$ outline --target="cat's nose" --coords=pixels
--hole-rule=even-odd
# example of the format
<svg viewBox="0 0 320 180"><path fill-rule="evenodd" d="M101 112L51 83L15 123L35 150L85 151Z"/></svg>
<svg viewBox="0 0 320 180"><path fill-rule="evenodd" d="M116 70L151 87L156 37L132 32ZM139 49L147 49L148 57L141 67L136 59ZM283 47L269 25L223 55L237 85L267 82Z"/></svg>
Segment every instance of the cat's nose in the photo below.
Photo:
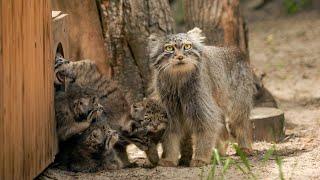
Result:
<svg viewBox="0 0 320 180"><path fill-rule="evenodd" d="M177 59L181 61L182 60L184 59L183 55L179 55L178 54Z"/></svg>

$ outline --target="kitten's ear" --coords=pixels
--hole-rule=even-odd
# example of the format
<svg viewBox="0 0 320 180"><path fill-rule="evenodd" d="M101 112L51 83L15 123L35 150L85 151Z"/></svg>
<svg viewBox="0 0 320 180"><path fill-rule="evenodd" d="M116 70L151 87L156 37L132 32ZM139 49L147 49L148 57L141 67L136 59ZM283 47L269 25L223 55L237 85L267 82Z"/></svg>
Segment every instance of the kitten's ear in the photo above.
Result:
<svg viewBox="0 0 320 180"><path fill-rule="evenodd" d="M198 42L199 43L203 43L205 39L205 37L202 33L202 30L200 28L196 27L191 30L187 32L187 34L189 37L190 38L194 41Z"/></svg>

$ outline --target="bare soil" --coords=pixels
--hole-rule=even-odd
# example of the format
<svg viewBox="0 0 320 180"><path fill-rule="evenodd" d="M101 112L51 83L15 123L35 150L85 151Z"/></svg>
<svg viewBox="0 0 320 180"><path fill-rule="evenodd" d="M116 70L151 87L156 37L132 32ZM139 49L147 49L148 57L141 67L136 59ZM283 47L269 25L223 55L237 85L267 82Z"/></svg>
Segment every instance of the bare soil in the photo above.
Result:
<svg viewBox="0 0 320 180"><path fill-rule="evenodd" d="M282 159L282 170L285 179L320 179L320 61L320 13L315 11L302 12L294 15L289 16L272 9L272 4L266 9L250 13L249 22L249 44L251 61L253 66L259 71L264 71L267 75L264 81L265 86L270 90L277 99L281 109L285 112L286 124L286 137L282 142L275 144L276 149L275 153ZM59 170L54 168L50 168L40 177L52 179L163 179L201 179L201 175L206 179L211 166L207 166L202 168L180 167L175 168L157 167L152 169L142 168L135 168L113 171L88 174L82 173L75 173ZM263 157L267 150L271 148L274 144L263 142L255 142L254 147L258 154L248 159L253 172L257 179L279 179L279 167L276 163L275 156L271 156L271 159L265 162L262 161ZM236 166L232 165L229 170L225 173L225 179L249 179L250 176L240 171ZM128 150L133 161L141 162L145 160L144 154L132 145ZM229 157L240 163L239 157L235 156L233 151L230 149ZM222 178L221 174L222 166L218 164L216 172L217 177Z"/></svg>

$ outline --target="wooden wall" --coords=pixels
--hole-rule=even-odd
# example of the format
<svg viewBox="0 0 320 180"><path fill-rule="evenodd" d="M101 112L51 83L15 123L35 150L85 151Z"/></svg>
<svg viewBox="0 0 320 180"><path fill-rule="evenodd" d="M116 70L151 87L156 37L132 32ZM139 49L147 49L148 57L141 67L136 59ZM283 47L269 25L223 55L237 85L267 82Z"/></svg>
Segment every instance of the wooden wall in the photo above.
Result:
<svg viewBox="0 0 320 180"><path fill-rule="evenodd" d="M53 56L51 46L51 12L50 1L44 0L31 1L29 0L0 0L0 164L0 179L4 180L15 179L31 179L36 176L48 166L53 160L57 149L55 135L55 129L53 105Z"/></svg>

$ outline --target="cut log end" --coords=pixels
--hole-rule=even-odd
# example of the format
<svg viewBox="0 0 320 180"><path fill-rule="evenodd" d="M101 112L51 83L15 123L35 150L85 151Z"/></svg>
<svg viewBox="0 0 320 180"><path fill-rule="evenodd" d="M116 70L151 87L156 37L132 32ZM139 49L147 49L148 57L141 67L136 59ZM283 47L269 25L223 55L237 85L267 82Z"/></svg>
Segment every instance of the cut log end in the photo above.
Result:
<svg viewBox="0 0 320 180"><path fill-rule="evenodd" d="M284 124L284 114L281 110L276 108L262 107L257 107L259 108L254 108L251 113L250 118L251 121L253 126L253 137L254 141L278 142L283 138L285 133Z"/></svg>

